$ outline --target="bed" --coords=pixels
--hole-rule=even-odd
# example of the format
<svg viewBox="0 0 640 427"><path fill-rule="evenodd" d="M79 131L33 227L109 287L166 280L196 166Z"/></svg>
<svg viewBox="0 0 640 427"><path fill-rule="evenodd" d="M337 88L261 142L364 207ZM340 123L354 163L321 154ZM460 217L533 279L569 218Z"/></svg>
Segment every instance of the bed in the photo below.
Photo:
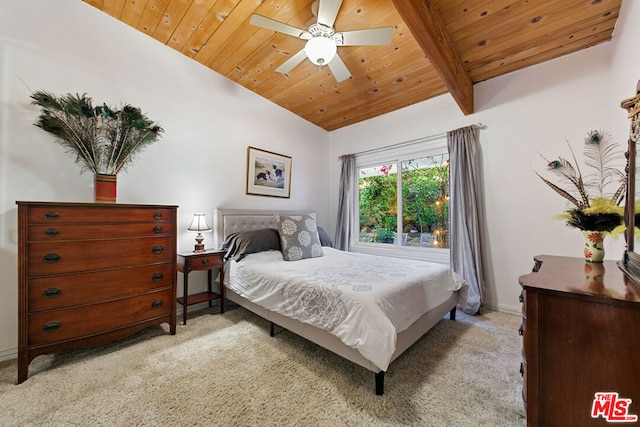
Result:
<svg viewBox="0 0 640 427"><path fill-rule="evenodd" d="M219 209L215 213L214 237L220 248L225 241L228 255L233 257L226 263L224 283L226 298L271 322L271 335L274 335L274 323L375 373L375 393L381 395L384 391L384 373L390 364L446 315L455 320L456 305L464 305L467 284L447 267L439 264L383 257L339 251L323 243L321 255L293 261L284 260L290 252L273 248L273 235L278 236L277 214L282 218L311 214L307 212ZM241 248L247 250L234 252L229 248L247 235L260 240L261 245ZM428 280L416 279L428 273ZM425 284L417 287L416 281ZM232 256L242 251L242 256ZM404 287L402 292L395 291Z"/></svg>

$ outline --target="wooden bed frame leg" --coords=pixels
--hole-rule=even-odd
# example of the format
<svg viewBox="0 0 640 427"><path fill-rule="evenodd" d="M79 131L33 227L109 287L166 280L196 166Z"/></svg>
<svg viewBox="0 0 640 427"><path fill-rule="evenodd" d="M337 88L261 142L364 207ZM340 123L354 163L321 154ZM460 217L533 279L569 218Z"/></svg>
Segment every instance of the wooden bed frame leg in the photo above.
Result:
<svg viewBox="0 0 640 427"><path fill-rule="evenodd" d="M274 337L275 335L275 324L272 322L270 322L270 337Z"/></svg>
<svg viewBox="0 0 640 427"><path fill-rule="evenodd" d="M449 316L450 320L455 321L456 319L456 307L455 307L451 309Z"/></svg>
<svg viewBox="0 0 640 427"><path fill-rule="evenodd" d="M376 395L383 395L384 391L384 376L385 372L384 371L380 371L380 372L375 373L375 389Z"/></svg>

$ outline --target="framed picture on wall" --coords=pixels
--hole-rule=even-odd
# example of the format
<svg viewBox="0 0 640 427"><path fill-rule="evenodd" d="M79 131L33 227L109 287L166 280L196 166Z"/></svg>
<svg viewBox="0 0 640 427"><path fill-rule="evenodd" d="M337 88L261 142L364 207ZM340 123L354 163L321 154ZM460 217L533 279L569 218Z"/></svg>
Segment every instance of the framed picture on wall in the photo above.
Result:
<svg viewBox="0 0 640 427"><path fill-rule="evenodd" d="M290 193L292 158L289 156L279 154L249 146L247 160L247 181L246 194L290 198Z"/></svg>

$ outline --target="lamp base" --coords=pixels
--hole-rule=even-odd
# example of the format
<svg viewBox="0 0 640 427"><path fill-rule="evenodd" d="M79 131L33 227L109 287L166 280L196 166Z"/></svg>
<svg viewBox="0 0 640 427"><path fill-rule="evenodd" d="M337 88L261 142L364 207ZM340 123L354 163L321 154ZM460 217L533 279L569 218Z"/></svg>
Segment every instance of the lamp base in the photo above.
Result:
<svg viewBox="0 0 640 427"><path fill-rule="evenodd" d="M205 250L205 245L201 242L203 242L204 238L199 232L197 236L195 239L197 243L194 246L194 252L204 252Z"/></svg>

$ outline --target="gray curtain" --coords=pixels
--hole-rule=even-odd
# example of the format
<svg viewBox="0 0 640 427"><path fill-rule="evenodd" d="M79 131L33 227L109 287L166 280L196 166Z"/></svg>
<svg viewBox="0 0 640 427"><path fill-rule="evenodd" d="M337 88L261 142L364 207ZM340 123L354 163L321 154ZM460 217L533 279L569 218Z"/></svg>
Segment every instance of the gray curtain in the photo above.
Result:
<svg viewBox="0 0 640 427"><path fill-rule="evenodd" d="M447 132L447 137L450 165L450 194L449 209L450 231L450 248L451 268L465 279L469 285L467 304L465 312L469 314L475 314L479 311L482 300L483 277L481 239L481 180L480 168L481 164L480 149L476 136L476 126L467 127Z"/></svg>
<svg viewBox="0 0 640 427"><path fill-rule="evenodd" d="M356 175L356 156L352 154L340 156L341 164L341 170L336 230L334 245L337 249L348 251L350 248L352 224L354 223L356 216L355 195L354 195Z"/></svg>

